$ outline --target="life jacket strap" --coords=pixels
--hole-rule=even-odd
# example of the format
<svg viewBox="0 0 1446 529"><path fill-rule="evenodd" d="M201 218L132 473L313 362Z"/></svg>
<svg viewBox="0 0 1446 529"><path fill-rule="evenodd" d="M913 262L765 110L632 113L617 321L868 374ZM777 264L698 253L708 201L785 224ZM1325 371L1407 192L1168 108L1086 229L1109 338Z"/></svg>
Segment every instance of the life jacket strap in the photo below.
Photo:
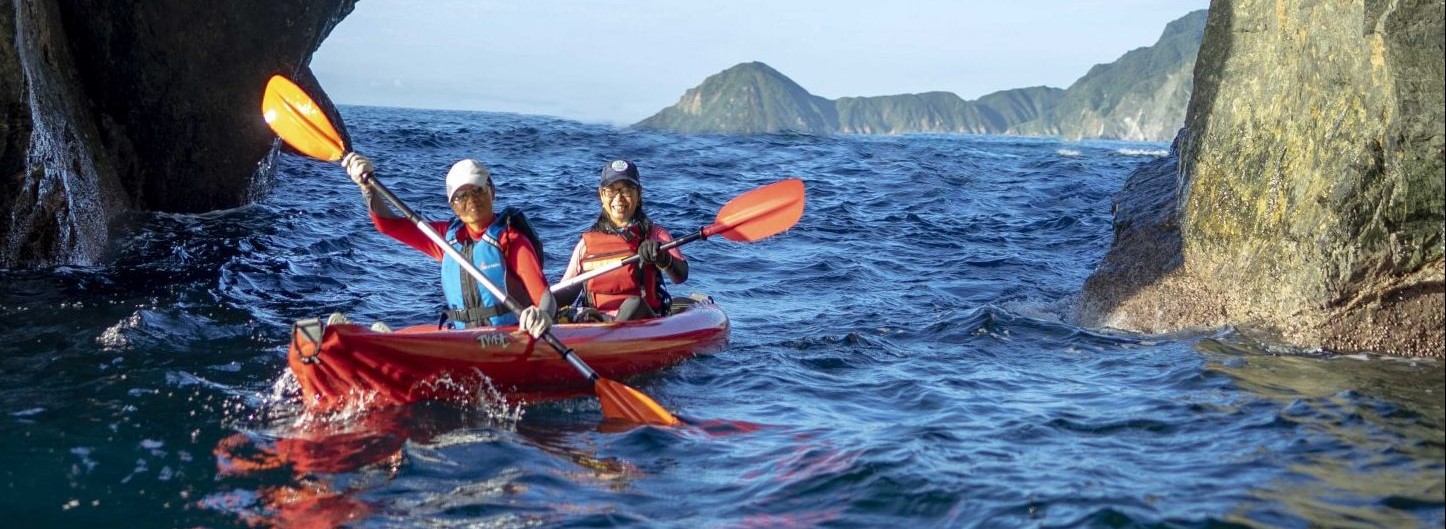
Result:
<svg viewBox="0 0 1446 529"><path fill-rule="evenodd" d="M485 307L475 307L464 309L451 309L443 311L442 315L443 321L459 321L464 323L468 327L476 327L490 324L489 319L510 312L504 304L496 305Z"/></svg>

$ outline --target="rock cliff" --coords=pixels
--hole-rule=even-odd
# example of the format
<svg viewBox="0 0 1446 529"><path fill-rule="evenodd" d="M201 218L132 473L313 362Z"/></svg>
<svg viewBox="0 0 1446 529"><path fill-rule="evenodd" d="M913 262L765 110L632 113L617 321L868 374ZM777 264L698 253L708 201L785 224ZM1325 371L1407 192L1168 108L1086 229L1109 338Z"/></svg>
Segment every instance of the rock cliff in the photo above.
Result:
<svg viewBox="0 0 1446 529"><path fill-rule="evenodd" d="M1263 0L1217 0L1212 3L1194 74L1194 89L1186 119L1167 159L1137 169L1116 199L1115 241L1080 295L1080 323L1151 333L1231 325L1308 348L1442 356L1446 271L1443 267L1443 182L1446 178L1446 120L1443 115L1443 3L1438 0L1381 0L1283 3Z"/></svg>
<svg viewBox="0 0 1446 529"><path fill-rule="evenodd" d="M283 73L315 86L305 65L330 29L352 10L355 0L243 0L219 3L172 0L133 2L33 0L0 0L0 145L0 219L0 267L87 264L102 259L108 247L111 221L128 210L197 212L243 206L264 189L274 138L259 117L261 92L270 74Z"/></svg>

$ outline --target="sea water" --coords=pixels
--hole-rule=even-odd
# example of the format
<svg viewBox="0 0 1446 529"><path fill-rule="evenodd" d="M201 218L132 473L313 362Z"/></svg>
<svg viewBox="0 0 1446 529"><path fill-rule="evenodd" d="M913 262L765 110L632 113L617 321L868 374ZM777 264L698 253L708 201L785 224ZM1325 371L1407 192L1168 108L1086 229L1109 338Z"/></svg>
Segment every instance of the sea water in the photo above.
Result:
<svg viewBox="0 0 1446 529"><path fill-rule="evenodd" d="M787 177L804 179L808 210L792 231L749 245L716 238L686 246L692 276L674 294L708 293L726 310L733 324L729 348L629 382L684 418L686 428L604 428L594 398L528 405L479 388L481 405L430 404L316 417L302 412L283 355L292 321L342 311L357 321L401 325L433 321L441 298L435 262L373 230L355 187L338 166L284 154L268 193L252 206L201 215L146 214L126 219L106 267L0 272L0 507L7 527L882 527L1441 527L1443 523L1443 367L1440 361L1291 349L1256 341L1231 329L1149 337L1078 327L1069 319L1077 290L1111 243L1111 198L1136 166L1166 153L1162 144L974 136L682 136L509 114L347 107L342 110L356 148L375 159L378 177L415 209L435 219L447 214L441 175L460 157L488 163L497 183L497 205L524 209L545 242L546 273L555 282L580 232L597 217L596 174L606 161L623 156L639 163L649 216L681 236L711 222L721 205L740 193Z"/></svg>

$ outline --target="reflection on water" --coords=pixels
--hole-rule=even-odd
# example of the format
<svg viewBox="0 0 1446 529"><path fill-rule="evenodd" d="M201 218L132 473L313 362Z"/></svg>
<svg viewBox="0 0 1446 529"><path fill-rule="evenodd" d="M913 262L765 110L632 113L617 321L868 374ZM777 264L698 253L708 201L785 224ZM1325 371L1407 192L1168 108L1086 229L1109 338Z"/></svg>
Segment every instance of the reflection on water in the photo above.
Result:
<svg viewBox="0 0 1446 529"><path fill-rule="evenodd" d="M1219 354L1206 368L1231 375L1244 390L1287 404L1286 416L1296 422L1312 424L1328 429L1332 426L1355 426L1363 422L1403 437L1420 441L1401 448L1427 450L1421 454L1440 457L1446 436L1446 400L1446 377L1422 376L1423 372L1443 372L1442 360L1427 358L1402 358L1373 355L1274 354L1265 352L1257 345L1242 338L1234 340L1204 339L1195 346L1202 352ZM1334 432L1346 438L1361 442L1370 442L1354 433Z"/></svg>
<svg viewBox="0 0 1446 529"><path fill-rule="evenodd" d="M375 232L349 179L334 165L281 156L275 191L254 206L206 215L139 215L109 267L0 272L0 511L14 527L668 527L1304 527L1445 525L1441 363L1279 351L1236 335L1144 337L1073 327L1061 315L1111 241L1110 201L1128 173L1164 145L977 136L843 137L790 134L738 137L672 136L532 116L350 107L343 111L358 149L372 155L390 188L424 215L445 213L438 180L457 158L482 156L494 170L500 205L523 208L546 244L546 273L558 277L578 234L596 216L596 164L622 155L646 168L648 214L677 233L710 222L729 197L788 176L804 178L810 204L799 224L781 237L748 244L713 239L689 245L690 279L673 293L705 292L716 299L734 324L729 348L629 382L686 420L687 428L618 428L598 422L597 399L589 397L527 405L484 397L482 406L433 404L315 417L301 415L284 357L291 322L342 310L358 321L433 322L440 300L435 263Z"/></svg>
<svg viewBox="0 0 1446 529"><path fill-rule="evenodd" d="M478 481L475 476L448 489L439 489L432 483L414 484L415 476L402 475L403 469L433 466L458 469L472 466L475 462L448 455L454 450L468 451L494 444L522 445L532 450L531 458L543 457L572 465L555 465L551 475L572 484L591 485L621 492L644 473L628 462L574 446L575 427L522 424L518 408L504 400L485 400L480 406L465 408L439 403L340 412L335 414L287 416L285 410L269 420L273 425L254 425L222 439L213 450L219 475L238 487L203 499L199 507L231 513L248 525L287 527L332 527L380 515L386 510L367 498L419 486L422 496L407 505L406 520L429 514L440 515L456 510L475 510L477 506L525 502L532 489L528 482L538 476L519 468L528 458L498 463L497 472ZM502 516L501 525L531 526L543 519L535 516Z"/></svg>
<svg viewBox="0 0 1446 529"><path fill-rule="evenodd" d="M1195 346L1212 357L1206 368L1230 375L1240 387L1275 403L1275 420L1302 428L1308 433L1282 449L1294 454L1286 476L1254 487L1251 493L1262 502L1285 504L1293 514L1318 526L1407 527L1421 522L1420 516L1438 512L1446 491L1441 478L1446 458L1446 405L1442 399L1446 386L1441 360L1386 357L1372 355L1272 354L1261 344L1236 335L1226 339L1204 339ZM1373 504L1361 505L1358 498L1379 498ZM1422 371L1435 372L1436 376L1422 376Z"/></svg>

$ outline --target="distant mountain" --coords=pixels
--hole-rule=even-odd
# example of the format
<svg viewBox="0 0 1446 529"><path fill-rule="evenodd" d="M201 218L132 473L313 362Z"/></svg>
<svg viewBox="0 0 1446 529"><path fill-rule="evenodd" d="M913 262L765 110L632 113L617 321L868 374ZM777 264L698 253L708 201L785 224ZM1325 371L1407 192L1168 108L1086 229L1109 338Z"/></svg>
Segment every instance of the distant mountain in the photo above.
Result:
<svg viewBox="0 0 1446 529"><path fill-rule="evenodd" d="M688 90L676 104L633 126L637 128L664 130L688 133L718 133L741 134L775 132L787 130L814 133L828 133L838 130L838 114L832 101L811 94L787 77L761 62L741 63L709 77L699 86Z"/></svg>
<svg viewBox="0 0 1446 529"><path fill-rule="evenodd" d="M987 133L986 126L974 105L949 92L928 92L930 93L869 97L844 97L835 101L840 124L836 132L866 134L895 134L909 132L964 132Z"/></svg>
<svg viewBox="0 0 1446 529"><path fill-rule="evenodd" d="M1129 51L1114 62L1095 66L1068 88L1059 102L1043 119L1021 123L1011 128L1009 133L1056 135L1074 139L1087 137L1141 140L1170 140L1183 124L1192 86L1195 59L1200 46L1206 21L1206 10L1198 10L1169 23L1156 44Z"/></svg>
<svg viewBox="0 0 1446 529"><path fill-rule="evenodd" d="M1113 63L1097 65L1067 89L1040 86L995 92L969 102L949 92L827 99L812 95L792 80L761 62L742 63L705 79L701 85L687 91L678 103L638 123L633 128L691 133L725 133L738 134L795 131L815 133L885 134L924 132L991 134L1056 135L1071 138L1102 138L1163 141L1171 139L1182 123L1193 80L1193 65L1204 28L1206 11L1199 10L1168 24L1157 44L1130 51Z"/></svg>
<svg viewBox="0 0 1446 529"><path fill-rule="evenodd" d="M997 122L997 126L1007 131L1012 123L1023 123L1041 119L1050 114L1064 96L1066 90L1045 86L1006 90L988 94L976 100L976 104L986 109L994 115Z"/></svg>

